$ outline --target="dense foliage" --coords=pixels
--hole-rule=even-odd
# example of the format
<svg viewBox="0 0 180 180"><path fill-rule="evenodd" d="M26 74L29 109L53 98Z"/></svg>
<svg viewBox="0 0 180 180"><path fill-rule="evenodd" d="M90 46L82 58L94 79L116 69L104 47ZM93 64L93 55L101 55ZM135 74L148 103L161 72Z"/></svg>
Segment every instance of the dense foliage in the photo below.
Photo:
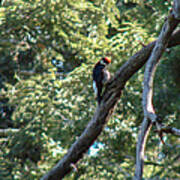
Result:
<svg viewBox="0 0 180 180"><path fill-rule="evenodd" d="M112 64L109 68L112 74L131 56L141 48L142 44L147 44L156 38L171 6L170 1L152 0L54 0L21 0L15 1L7 0L1 2L0 11L0 123L0 129L15 128L20 130L15 133L11 133L0 137L0 179L6 180L11 179L38 179L46 172L54 166L57 161L65 154L70 146L82 132L93 115L96 105L92 88L92 79L91 75L93 66L102 56L109 56L112 60ZM143 74L143 68L128 82L114 114L101 135L86 155L78 164L78 171L70 174L66 179L129 179L133 177L135 161L135 148L139 126L143 117L141 102ZM156 109L164 124L179 128L180 110L180 67L179 63L180 47L167 50L156 73L154 101ZM152 133L147 146L144 178L157 178L162 179L167 177L173 179L180 178L179 147L177 138L170 135L165 137L165 141L172 145L168 147L162 145L156 133ZM57 61L54 65L53 58Z"/></svg>

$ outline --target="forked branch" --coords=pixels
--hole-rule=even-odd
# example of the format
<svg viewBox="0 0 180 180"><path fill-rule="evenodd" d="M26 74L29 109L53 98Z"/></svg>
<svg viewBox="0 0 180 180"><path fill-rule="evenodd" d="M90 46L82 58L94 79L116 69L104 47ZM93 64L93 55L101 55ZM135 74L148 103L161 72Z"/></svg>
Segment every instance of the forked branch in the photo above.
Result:
<svg viewBox="0 0 180 180"><path fill-rule="evenodd" d="M147 137L151 128L153 123L155 123L159 131L161 128L157 121L157 116L154 109L153 104L153 82L155 73L160 59L163 53L167 47L171 35L177 26L179 22L175 17L179 17L178 13L177 8L172 11L170 13L162 28L161 32L150 56L147 62L144 75L144 84L142 102L144 114L144 118L143 121L138 138L137 146L136 151L136 166L134 180L138 180L142 179L143 170L144 162L144 154ZM172 7L179 7L179 0L174 0L174 6Z"/></svg>
<svg viewBox="0 0 180 180"><path fill-rule="evenodd" d="M101 133L105 125L111 116L116 104L120 97L123 89L127 81L145 64L156 42L152 42L134 55L117 71L111 81L107 86L104 93L102 101L100 105L96 110L91 120L84 131L78 139L72 145L65 156L46 174L40 180L60 180L73 169L74 165L83 157L83 155L89 148ZM180 29L175 33L174 33L170 39L168 46L169 48L180 44ZM145 131L149 130L149 124L144 124Z"/></svg>

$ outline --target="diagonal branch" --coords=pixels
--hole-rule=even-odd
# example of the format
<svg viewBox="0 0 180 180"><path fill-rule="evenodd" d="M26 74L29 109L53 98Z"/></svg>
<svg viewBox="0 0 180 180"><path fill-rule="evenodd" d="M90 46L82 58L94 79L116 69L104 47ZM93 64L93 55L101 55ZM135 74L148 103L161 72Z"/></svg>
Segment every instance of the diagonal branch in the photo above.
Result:
<svg viewBox="0 0 180 180"><path fill-rule="evenodd" d="M119 99L121 95L121 91L122 91L126 83L146 62L155 44L155 41L145 47L129 59L115 74L111 81L107 86L103 97L101 105L97 108L91 120L84 131L78 139L72 145L65 156L46 174L40 180L57 180L61 179L73 169L74 164L78 162L83 156L83 155L90 147L100 134L102 131L104 126L107 122L112 114L116 104ZM169 48L180 44L180 29L172 36L170 42L168 46Z"/></svg>
<svg viewBox="0 0 180 180"><path fill-rule="evenodd" d="M157 117L154 109L152 101L153 99L153 82L155 73L160 59L167 46L172 33L177 26L179 22L175 17L178 17L174 15L177 13L174 9L173 12L169 14L169 15L165 23L162 28L161 32L153 50L147 62L144 75L144 81L143 98L142 102L144 113L144 117L143 121L138 138L138 140L136 152L136 167L134 180L138 180L142 179L143 170L144 162L144 153L147 137L151 128L153 123L155 122L158 129L160 129L160 127L157 121L156 122ZM174 7L176 7L179 2L178 0L174 0Z"/></svg>

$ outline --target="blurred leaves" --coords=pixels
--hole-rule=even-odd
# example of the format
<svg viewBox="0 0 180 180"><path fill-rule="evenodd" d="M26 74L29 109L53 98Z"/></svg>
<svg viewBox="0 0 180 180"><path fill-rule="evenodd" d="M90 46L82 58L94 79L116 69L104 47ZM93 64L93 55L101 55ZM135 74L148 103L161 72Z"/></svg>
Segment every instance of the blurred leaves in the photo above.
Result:
<svg viewBox="0 0 180 180"><path fill-rule="evenodd" d="M155 39L171 6L170 1L150 0L146 1L124 0L110 1L94 0L21 0L15 1L7 0L2 3L0 10L0 128L20 128L19 132L0 139L1 150L0 155L0 179L38 179L62 157L71 145L80 135L93 115L96 107L96 103L92 88L92 69L95 63L103 56L109 56L112 60L112 64L109 68L112 74L131 56L142 48L142 44L147 44ZM78 163L78 171L70 174L64 179L132 179L135 160L135 149L138 130L143 117L141 103L141 97L143 77L143 68L129 81L118 104L115 112L102 133L92 147L98 150L94 157L91 151ZM179 98L179 46L166 52L156 74L154 100L157 111L161 116L163 123L179 128L180 109ZM179 140L175 137L168 135L166 141L175 146L167 150L160 143L157 134L153 132L148 142L146 158L148 164L145 168L145 178L179 178L179 153L178 148ZM53 57L61 63L61 68L55 67L52 63ZM100 144L103 148L97 148Z"/></svg>

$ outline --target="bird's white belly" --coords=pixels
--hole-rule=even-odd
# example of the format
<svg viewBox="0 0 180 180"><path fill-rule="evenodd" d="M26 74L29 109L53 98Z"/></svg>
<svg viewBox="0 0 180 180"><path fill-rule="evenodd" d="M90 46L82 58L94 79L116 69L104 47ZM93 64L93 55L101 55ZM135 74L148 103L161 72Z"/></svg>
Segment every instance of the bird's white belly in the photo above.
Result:
<svg viewBox="0 0 180 180"><path fill-rule="evenodd" d="M94 82L93 80L93 87L95 95L97 96L98 90L96 84L95 80Z"/></svg>

